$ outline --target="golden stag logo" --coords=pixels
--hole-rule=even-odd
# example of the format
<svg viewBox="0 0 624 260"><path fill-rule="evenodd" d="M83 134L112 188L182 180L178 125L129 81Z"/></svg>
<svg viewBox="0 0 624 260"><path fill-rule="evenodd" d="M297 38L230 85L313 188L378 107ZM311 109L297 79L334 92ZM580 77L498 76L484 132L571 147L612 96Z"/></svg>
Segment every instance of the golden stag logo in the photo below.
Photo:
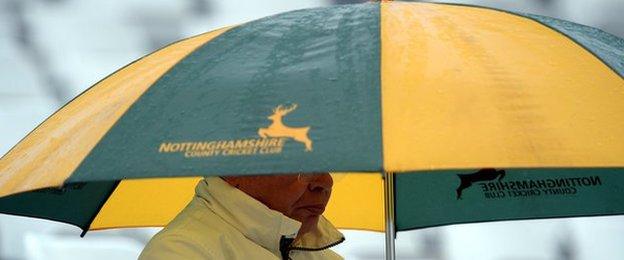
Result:
<svg viewBox="0 0 624 260"><path fill-rule="evenodd" d="M270 137L289 137L305 145L305 151L312 151L312 141L308 137L308 132L311 127L298 127L296 128L287 126L282 123L282 117L286 115L291 112L297 108L297 104L293 104L291 107L286 108L280 105L273 109L273 114L267 118L273 122L269 127L265 128L259 128L258 135L263 138Z"/></svg>

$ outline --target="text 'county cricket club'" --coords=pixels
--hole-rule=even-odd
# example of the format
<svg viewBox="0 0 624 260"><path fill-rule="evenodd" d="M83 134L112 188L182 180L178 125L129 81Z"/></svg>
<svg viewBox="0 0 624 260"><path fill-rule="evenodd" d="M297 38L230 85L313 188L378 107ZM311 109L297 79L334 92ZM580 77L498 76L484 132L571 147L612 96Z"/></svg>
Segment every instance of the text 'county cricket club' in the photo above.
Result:
<svg viewBox="0 0 624 260"><path fill-rule="evenodd" d="M308 138L309 126L301 127L291 127L283 124L282 117L283 117L297 108L297 104L293 104L288 107L280 105L273 109L273 114L267 117L273 122L267 128L258 128L257 137L242 139L177 142L165 142L161 143L158 149L159 153L179 153L188 158L223 156L267 155L276 154L281 153L285 143L289 140L293 140L302 143L306 152L312 151L312 141Z"/></svg>

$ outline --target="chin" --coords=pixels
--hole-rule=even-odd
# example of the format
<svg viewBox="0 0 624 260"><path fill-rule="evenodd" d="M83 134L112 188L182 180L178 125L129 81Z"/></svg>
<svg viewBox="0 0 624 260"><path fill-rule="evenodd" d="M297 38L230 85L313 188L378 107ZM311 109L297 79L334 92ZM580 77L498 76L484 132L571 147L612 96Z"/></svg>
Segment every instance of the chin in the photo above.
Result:
<svg viewBox="0 0 624 260"><path fill-rule="evenodd" d="M318 221L320 217L320 215L311 215L306 218L306 221L310 221L308 222L316 224Z"/></svg>

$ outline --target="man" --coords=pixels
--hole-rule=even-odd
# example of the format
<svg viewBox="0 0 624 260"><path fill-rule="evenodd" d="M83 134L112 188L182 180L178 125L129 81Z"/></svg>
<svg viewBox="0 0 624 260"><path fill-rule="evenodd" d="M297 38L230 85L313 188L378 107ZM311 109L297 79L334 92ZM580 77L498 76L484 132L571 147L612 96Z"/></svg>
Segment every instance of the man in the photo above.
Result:
<svg viewBox="0 0 624 260"><path fill-rule="evenodd" d="M145 260L162 259L343 259L328 248L345 241L343 235L321 215L329 199L333 183L332 177L328 173L312 174L235 177L209 177L199 182L196 188L196 195L183 211L148 243L139 258Z"/></svg>

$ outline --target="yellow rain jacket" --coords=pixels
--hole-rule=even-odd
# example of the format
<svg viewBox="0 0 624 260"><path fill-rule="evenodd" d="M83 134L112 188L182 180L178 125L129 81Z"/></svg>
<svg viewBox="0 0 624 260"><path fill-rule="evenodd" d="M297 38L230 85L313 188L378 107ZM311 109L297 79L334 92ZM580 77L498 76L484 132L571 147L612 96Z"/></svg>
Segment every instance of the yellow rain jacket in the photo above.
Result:
<svg viewBox="0 0 624 260"><path fill-rule="evenodd" d="M291 244L300 227L301 223L285 216L281 213L270 209L265 205L230 185L218 177L211 177L200 181L196 187L196 195L182 212L149 242L139 257L140 260L173 259L250 259L258 260L267 259L290 259L294 260L307 259L343 259L328 248L344 241L343 235L328 221L323 216L319 220L317 229L306 234L299 240Z"/></svg>

